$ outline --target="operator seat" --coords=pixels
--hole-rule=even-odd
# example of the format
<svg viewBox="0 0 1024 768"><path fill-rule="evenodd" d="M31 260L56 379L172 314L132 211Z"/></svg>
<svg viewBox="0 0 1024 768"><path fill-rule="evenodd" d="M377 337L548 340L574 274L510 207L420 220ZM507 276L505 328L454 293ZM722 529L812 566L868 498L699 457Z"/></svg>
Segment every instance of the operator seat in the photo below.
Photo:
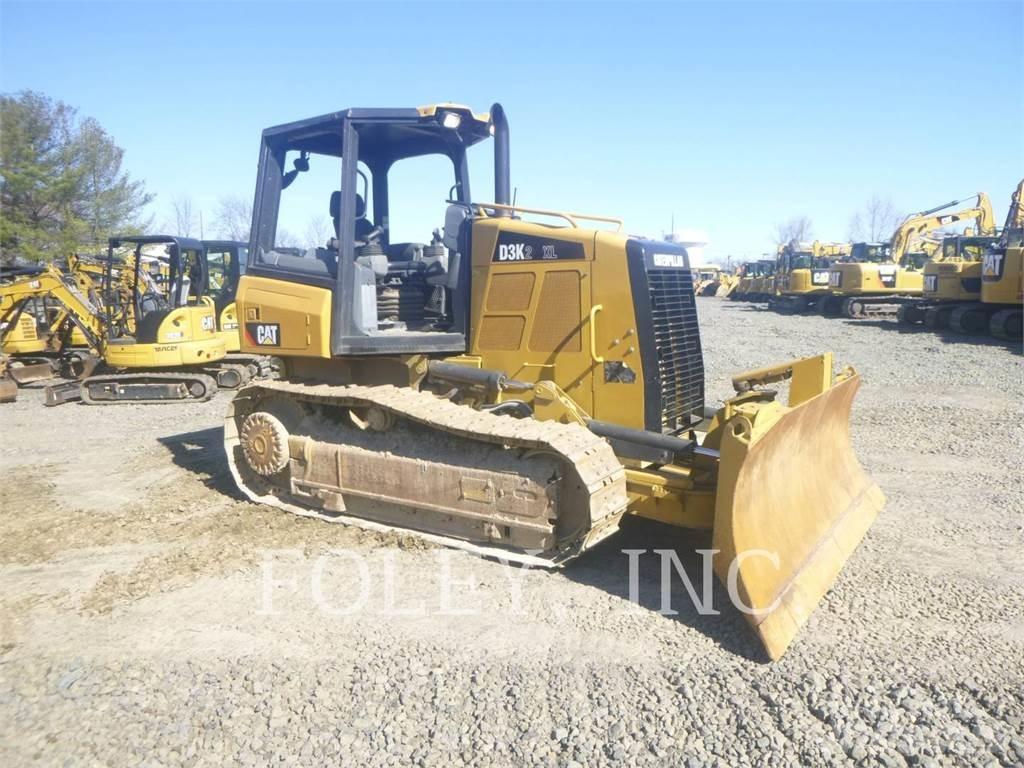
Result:
<svg viewBox="0 0 1024 768"><path fill-rule="evenodd" d="M365 241L369 234L374 228L373 222L366 217L366 207L364 199L357 192L355 202L355 241ZM333 191L330 198L330 214L334 224L335 236L340 238L340 191Z"/></svg>

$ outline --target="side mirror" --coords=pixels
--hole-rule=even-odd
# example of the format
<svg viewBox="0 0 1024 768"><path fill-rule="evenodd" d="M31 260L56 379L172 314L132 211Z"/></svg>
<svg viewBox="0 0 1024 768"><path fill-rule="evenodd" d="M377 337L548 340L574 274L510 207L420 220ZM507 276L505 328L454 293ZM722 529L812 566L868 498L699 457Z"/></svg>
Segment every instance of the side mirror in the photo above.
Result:
<svg viewBox="0 0 1024 768"><path fill-rule="evenodd" d="M283 173L281 189L286 189L295 179L299 173L308 171L310 167L309 158L309 153L303 150L298 158L293 161L293 170Z"/></svg>

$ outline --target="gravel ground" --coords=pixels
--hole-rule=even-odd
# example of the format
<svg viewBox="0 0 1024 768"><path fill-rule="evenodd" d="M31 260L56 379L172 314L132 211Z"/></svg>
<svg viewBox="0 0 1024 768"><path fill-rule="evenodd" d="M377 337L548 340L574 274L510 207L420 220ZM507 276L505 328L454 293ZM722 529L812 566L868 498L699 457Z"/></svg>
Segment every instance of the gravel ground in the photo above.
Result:
<svg viewBox="0 0 1024 768"><path fill-rule="evenodd" d="M730 373L828 349L865 375L852 421L856 451L888 496L888 505L824 601L781 662L766 664L741 616L726 606L718 616L699 616L682 596L676 617L657 614L657 561L645 562L639 607L629 603L625 546L676 548L696 580L699 536L640 524L557 573L519 572L461 553L427 547L408 537L380 535L298 518L240 500L223 465L219 424L226 400L182 407L43 408L41 390L23 390L18 404L3 406L0 461L0 764L244 764L595 765L613 762L649 765L1019 765L1024 762L1024 507L1020 471L1024 378L1019 348L898 329L894 324L779 316L748 305L700 299L710 399L725 397ZM362 553L369 578L364 580L347 552ZM322 594L310 586L317 570L324 576Z"/></svg>

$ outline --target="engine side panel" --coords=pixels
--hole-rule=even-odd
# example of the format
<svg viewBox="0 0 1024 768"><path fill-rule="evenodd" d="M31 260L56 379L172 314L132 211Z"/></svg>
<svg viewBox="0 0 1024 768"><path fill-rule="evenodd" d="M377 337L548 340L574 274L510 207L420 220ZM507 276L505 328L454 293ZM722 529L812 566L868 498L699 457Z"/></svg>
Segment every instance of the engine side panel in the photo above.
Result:
<svg viewBox="0 0 1024 768"><path fill-rule="evenodd" d="M330 334L332 301L330 289L303 283L246 275L240 279L237 300L241 352L245 353L322 358L331 358Z"/></svg>

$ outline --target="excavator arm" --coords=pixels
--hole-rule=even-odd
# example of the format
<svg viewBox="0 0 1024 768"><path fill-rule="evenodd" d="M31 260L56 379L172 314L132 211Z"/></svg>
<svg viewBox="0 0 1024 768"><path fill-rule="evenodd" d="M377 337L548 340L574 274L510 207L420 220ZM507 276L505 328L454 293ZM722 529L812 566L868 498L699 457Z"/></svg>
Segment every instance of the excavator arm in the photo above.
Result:
<svg viewBox="0 0 1024 768"><path fill-rule="evenodd" d="M37 275L16 280L0 287L0 326L4 329L0 334L0 338L5 337L17 320L28 301L34 298L47 298L56 302L82 332L92 347L98 350L102 348L103 338L102 322L99 310L78 288L66 282L61 272L52 266L48 266L44 271Z"/></svg>
<svg viewBox="0 0 1024 768"><path fill-rule="evenodd" d="M911 249L926 233L955 223L974 220L976 224L976 231L978 235L992 234L995 230L995 222L991 203L987 194L980 191L976 196L975 204L949 213L939 213L964 202L964 200L956 200L933 209L909 215L896 230L891 240L891 257L894 262L902 265L907 254Z"/></svg>
<svg viewBox="0 0 1024 768"><path fill-rule="evenodd" d="M1007 246L1011 237L1015 236L1019 238L1024 230L1024 205L1022 205L1022 198L1024 198L1024 179L1022 179L1013 193L1007 215L1001 235L1000 244L1003 247Z"/></svg>

